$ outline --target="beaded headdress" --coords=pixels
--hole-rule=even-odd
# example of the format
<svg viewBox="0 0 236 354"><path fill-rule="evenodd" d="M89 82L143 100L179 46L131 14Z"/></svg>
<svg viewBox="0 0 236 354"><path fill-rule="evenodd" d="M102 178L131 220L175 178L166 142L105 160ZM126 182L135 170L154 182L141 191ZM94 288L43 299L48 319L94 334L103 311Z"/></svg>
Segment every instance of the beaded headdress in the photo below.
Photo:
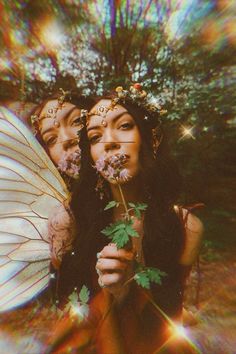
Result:
<svg viewBox="0 0 236 354"><path fill-rule="evenodd" d="M162 139L159 136L159 129L161 121L160 118L168 112L164 109L161 101L145 91L142 87L142 83L135 83L127 90L120 86L116 87L114 96L111 100L110 105L106 106L101 105L97 107L95 111L89 113L85 110L81 110L81 119L87 126L88 122L89 116L93 115L97 115L102 117L101 123L104 127L107 125L106 120L106 116L109 111L116 109L116 104L124 104L129 102L134 104L143 109L148 113L143 117L145 121L149 124L152 130L152 136L153 154L156 158L156 153Z"/></svg>
<svg viewBox="0 0 236 354"><path fill-rule="evenodd" d="M31 115L31 122L34 129L34 134L38 134L37 133L39 130L39 120L42 119L46 118L53 119L53 122L54 126L58 127L59 125L59 123L56 118L57 116L57 112L62 109L63 109L64 105L65 101L66 103L66 98L69 96L70 92L71 91L65 91L61 88L60 87L58 97L54 99L57 99L57 103L56 107L50 108L47 110L46 114L42 115L39 119L39 115L37 114L35 114ZM55 98L50 98L53 99Z"/></svg>
<svg viewBox="0 0 236 354"><path fill-rule="evenodd" d="M144 115L144 120L149 120L152 115L155 120L156 126L160 121L160 117L168 112L163 109L163 105L159 98L156 98L142 89L142 84L138 83L132 84L128 90L127 90L120 86L116 87L115 92L115 96L111 100L110 106L105 106L101 105L97 107L96 111L87 115L87 119L91 115L97 114L105 119L107 112L114 110L116 105L128 102L134 103L135 104L146 111L150 117Z"/></svg>

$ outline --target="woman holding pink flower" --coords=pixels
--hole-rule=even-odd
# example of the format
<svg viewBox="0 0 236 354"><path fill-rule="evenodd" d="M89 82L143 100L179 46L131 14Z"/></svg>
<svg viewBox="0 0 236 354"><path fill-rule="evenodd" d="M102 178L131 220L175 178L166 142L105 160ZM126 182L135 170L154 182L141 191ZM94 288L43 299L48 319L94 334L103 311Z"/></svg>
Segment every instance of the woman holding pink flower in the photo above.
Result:
<svg viewBox="0 0 236 354"><path fill-rule="evenodd" d="M115 96L99 99L84 121L84 126L80 132L81 162L80 179L72 197L72 207L78 227L78 234L74 241L73 250L64 257L60 271L58 294L62 300L75 289L80 289L84 284L88 287L92 296L90 314L85 326L88 330L86 345L96 353L128 353L143 354L154 353L172 338L171 328L173 321L179 321L182 313L183 289L187 271L196 258L200 247L202 228L200 221L186 210L175 206L181 185L181 180L176 167L168 152L166 140L161 128L161 117L164 113L161 100L155 99L144 91L140 84L134 84L128 91L118 86ZM78 349L80 344L74 339L79 337L81 327L77 327L64 343Z"/></svg>

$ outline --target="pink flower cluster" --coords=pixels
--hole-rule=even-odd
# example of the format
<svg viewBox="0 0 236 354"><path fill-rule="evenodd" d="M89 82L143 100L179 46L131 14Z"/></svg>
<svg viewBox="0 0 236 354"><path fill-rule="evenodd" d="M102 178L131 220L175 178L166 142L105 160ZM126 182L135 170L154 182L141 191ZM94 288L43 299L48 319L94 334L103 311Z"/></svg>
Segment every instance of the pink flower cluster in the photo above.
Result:
<svg viewBox="0 0 236 354"><path fill-rule="evenodd" d="M95 166L95 167L98 172L102 173L104 177L110 180L120 181L127 181L130 177L126 168L124 168L124 164L127 162L128 158L129 157L125 154L118 153L108 157L102 156L96 161Z"/></svg>
<svg viewBox="0 0 236 354"><path fill-rule="evenodd" d="M77 151L70 153L64 153L58 164L58 170L66 175L75 179L79 178L80 165L81 159L81 151L79 150L75 150Z"/></svg>

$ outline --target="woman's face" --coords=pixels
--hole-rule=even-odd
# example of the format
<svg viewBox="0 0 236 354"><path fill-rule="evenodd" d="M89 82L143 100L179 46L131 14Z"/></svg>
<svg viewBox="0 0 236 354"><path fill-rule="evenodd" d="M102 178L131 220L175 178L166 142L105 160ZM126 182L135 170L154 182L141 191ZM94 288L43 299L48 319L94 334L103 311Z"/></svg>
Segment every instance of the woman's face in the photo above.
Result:
<svg viewBox="0 0 236 354"><path fill-rule="evenodd" d="M120 105L116 105L114 109L107 112L105 116L97 114L98 111L109 106L111 104L111 100L107 99L102 99L93 107L90 113L90 117L88 122L87 129L88 138L90 143L90 150L92 159L94 163L102 157L109 158L117 154L122 154L126 155L127 160L125 163L124 167L127 171L130 177L134 177L138 175L140 168L139 156L141 145L141 138L139 130L132 116L128 113L127 109Z"/></svg>
<svg viewBox="0 0 236 354"><path fill-rule="evenodd" d="M79 119L80 115L80 111L77 107L70 103L66 102L63 104L63 108L57 110L58 106L58 100L51 100L47 102L40 114L39 119L39 127L41 136L43 141L47 147L51 158L57 166L62 157L66 155L74 152L78 150L78 138L77 134L80 123Z"/></svg>

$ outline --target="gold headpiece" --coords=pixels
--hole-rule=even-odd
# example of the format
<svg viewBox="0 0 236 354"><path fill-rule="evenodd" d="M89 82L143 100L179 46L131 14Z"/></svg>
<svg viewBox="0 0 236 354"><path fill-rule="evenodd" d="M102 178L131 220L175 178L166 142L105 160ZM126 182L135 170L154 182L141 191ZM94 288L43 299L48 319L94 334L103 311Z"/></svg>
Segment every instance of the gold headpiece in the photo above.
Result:
<svg viewBox="0 0 236 354"><path fill-rule="evenodd" d="M56 119L57 114L58 110L61 110L64 106L65 100L66 102L66 98L70 93L70 91L64 91L61 87L59 90L60 94L58 95L57 102L58 102L56 107L48 109L46 114L42 115L41 119L47 118L52 119L53 119L54 122L52 123L57 127L61 126L60 125L60 124ZM37 134L39 127L39 116L36 114L32 115L31 116L31 122L34 129L34 134Z"/></svg>
<svg viewBox="0 0 236 354"><path fill-rule="evenodd" d="M102 116L101 125L105 127L107 126L106 117L107 113L115 109L117 104L123 104L127 102L133 103L146 111L148 115L144 115L144 120L149 123L152 131L152 136L153 154L155 159L156 157L157 151L162 139L159 135L160 117L161 116L167 113L167 110L163 109L163 103L161 98L159 97L156 98L142 89L142 83L136 83L130 86L129 90L126 90L121 86L116 87L115 92L116 96L111 99L110 105L106 106L101 105L96 108L96 110L90 113L86 110L81 110L81 120L84 125L87 125L89 116L96 115Z"/></svg>
<svg viewBox="0 0 236 354"><path fill-rule="evenodd" d="M116 87L115 91L117 95L118 96L113 99L113 105L128 100L138 105L139 106L144 108L150 115L157 114L160 116L166 113L167 113L167 111L163 109L163 104L160 98L158 97L156 98L142 89L142 84L140 83L134 83L134 84L130 86L129 90L126 90L121 86Z"/></svg>
<svg viewBox="0 0 236 354"><path fill-rule="evenodd" d="M116 87L115 92L116 96L111 99L110 105L106 106L102 105L97 107L95 112L87 114L87 119L91 115L97 115L102 117L102 125L106 126L105 125L105 119L108 112L114 110L117 104L121 104L126 102L130 102L135 104L141 108L145 109L148 115L144 116L144 119L148 121L150 117L147 116L152 116L156 120L154 125L158 125L158 119L163 115L168 112L163 108L163 103L161 98L159 97L156 98L142 89L142 83L135 83L127 90L120 86Z"/></svg>

